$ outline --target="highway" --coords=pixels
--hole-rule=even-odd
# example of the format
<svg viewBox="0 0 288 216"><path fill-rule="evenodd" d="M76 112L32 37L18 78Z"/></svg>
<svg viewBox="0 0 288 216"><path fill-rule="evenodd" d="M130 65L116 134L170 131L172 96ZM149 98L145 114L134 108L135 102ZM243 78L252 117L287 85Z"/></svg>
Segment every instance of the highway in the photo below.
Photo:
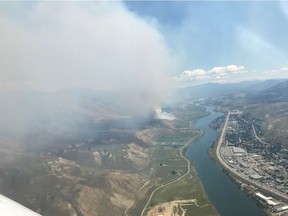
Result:
<svg viewBox="0 0 288 216"><path fill-rule="evenodd" d="M216 157L218 161L221 165L225 169L236 176L241 180L243 180L248 183L257 187L258 188L263 190L283 200L288 201L288 197L285 195L273 189L263 185L260 185L258 182L252 181L248 178L246 176L242 175L234 169L229 166L223 159L221 153L220 154L221 145L225 139L225 136L230 115L230 110L227 115L224 123L220 132L218 141L216 143ZM261 143L265 144L269 144L260 139L257 135L253 123L252 125L254 134L257 140L258 139Z"/></svg>
<svg viewBox="0 0 288 216"><path fill-rule="evenodd" d="M228 165L226 164L221 155L220 152L221 145L224 141L228 123L230 115L230 110L227 115L224 123L220 131L220 136L216 144L216 156L219 161L222 165L223 166L228 169L230 169Z"/></svg>

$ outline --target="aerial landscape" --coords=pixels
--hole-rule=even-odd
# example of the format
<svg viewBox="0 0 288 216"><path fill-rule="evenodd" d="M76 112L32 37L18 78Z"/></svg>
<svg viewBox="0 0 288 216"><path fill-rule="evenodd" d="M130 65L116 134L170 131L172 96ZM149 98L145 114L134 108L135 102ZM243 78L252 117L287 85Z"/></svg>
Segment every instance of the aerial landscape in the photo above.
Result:
<svg viewBox="0 0 288 216"><path fill-rule="evenodd" d="M11 216L35 215L52 216L244 216L288 216L288 3L283 1L54 1L1 1L0 9L0 215Z"/></svg>

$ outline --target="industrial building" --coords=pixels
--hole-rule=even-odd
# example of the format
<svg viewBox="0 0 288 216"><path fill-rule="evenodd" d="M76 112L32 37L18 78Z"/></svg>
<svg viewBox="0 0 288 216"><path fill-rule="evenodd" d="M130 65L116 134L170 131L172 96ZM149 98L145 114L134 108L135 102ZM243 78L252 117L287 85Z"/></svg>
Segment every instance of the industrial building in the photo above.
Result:
<svg viewBox="0 0 288 216"><path fill-rule="evenodd" d="M284 206L273 208L273 211L278 213L281 212L288 210L288 205Z"/></svg>
<svg viewBox="0 0 288 216"><path fill-rule="evenodd" d="M278 202L277 202L272 198L274 197L267 197L259 192L256 192L255 195L255 197L263 202L267 205L271 207L276 207L282 204Z"/></svg>

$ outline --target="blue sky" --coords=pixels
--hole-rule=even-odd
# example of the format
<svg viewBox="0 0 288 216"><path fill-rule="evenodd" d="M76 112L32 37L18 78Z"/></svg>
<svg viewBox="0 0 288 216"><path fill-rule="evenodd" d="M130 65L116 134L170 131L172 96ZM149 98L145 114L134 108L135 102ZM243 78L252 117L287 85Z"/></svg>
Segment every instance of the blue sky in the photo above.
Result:
<svg viewBox="0 0 288 216"><path fill-rule="evenodd" d="M141 95L148 95L151 90L163 92L169 84L167 80L172 80L173 84L190 85L208 82L237 82L254 79L288 78L288 2L245 1L130 1L44 2L7 2L0 2L0 76L0 89L51 90L72 87L89 87L102 90L109 90L131 92L136 87Z"/></svg>
<svg viewBox="0 0 288 216"><path fill-rule="evenodd" d="M180 58L182 70L189 70L202 69L206 71L212 70L215 67L222 67L230 65L244 66L252 75L261 77L261 73L269 71L287 68L288 64L288 2L283 2L239 1L235 2L231 1L185 1L181 2L177 1L165 2L161 1L153 2L134 2L127 1L126 4L130 10L147 19L155 19L160 30L170 47ZM284 77L285 70L280 71ZM268 74L263 73L263 78ZM275 74L275 79L280 74ZM258 74L254 73L258 70Z"/></svg>

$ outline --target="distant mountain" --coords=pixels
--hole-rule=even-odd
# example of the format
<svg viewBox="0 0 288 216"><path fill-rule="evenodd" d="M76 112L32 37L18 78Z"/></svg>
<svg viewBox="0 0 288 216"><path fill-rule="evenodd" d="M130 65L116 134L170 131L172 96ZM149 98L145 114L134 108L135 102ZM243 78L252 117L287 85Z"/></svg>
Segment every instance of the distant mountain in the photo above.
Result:
<svg viewBox="0 0 288 216"><path fill-rule="evenodd" d="M261 128L264 132L263 139L270 143L277 143L282 145L288 147L287 141L288 139L287 131L288 125L288 80L269 80L262 82L254 83L253 85L245 84L241 86L237 85L234 91L242 92L242 94L233 93L229 92L224 96L215 97L214 100L210 100L213 104L227 110L238 109L244 112L244 114L250 118L255 118L261 121ZM242 88L244 85L247 89L246 90Z"/></svg>
<svg viewBox="0 0 288 216"><path fill-rule="evenodd" d="M273 86L263 90L254 94L253 94L249 97L250 101L252 101L260 103L271 103L288 102L288 81L286 80L281 82L280 82Z"/></svg>
<svg viewBox="0 0 288 216"><path fill-rule="evenodd" d="M223 84L213 83L209 83L201 85L182 88L178 90L178 95L179 95L184 98L210 98L228 95L230 94L241 93L255 93L273 86L283 81L281 80L267 80L263 81L249 81L238 83L231 83Z"/></svg>

